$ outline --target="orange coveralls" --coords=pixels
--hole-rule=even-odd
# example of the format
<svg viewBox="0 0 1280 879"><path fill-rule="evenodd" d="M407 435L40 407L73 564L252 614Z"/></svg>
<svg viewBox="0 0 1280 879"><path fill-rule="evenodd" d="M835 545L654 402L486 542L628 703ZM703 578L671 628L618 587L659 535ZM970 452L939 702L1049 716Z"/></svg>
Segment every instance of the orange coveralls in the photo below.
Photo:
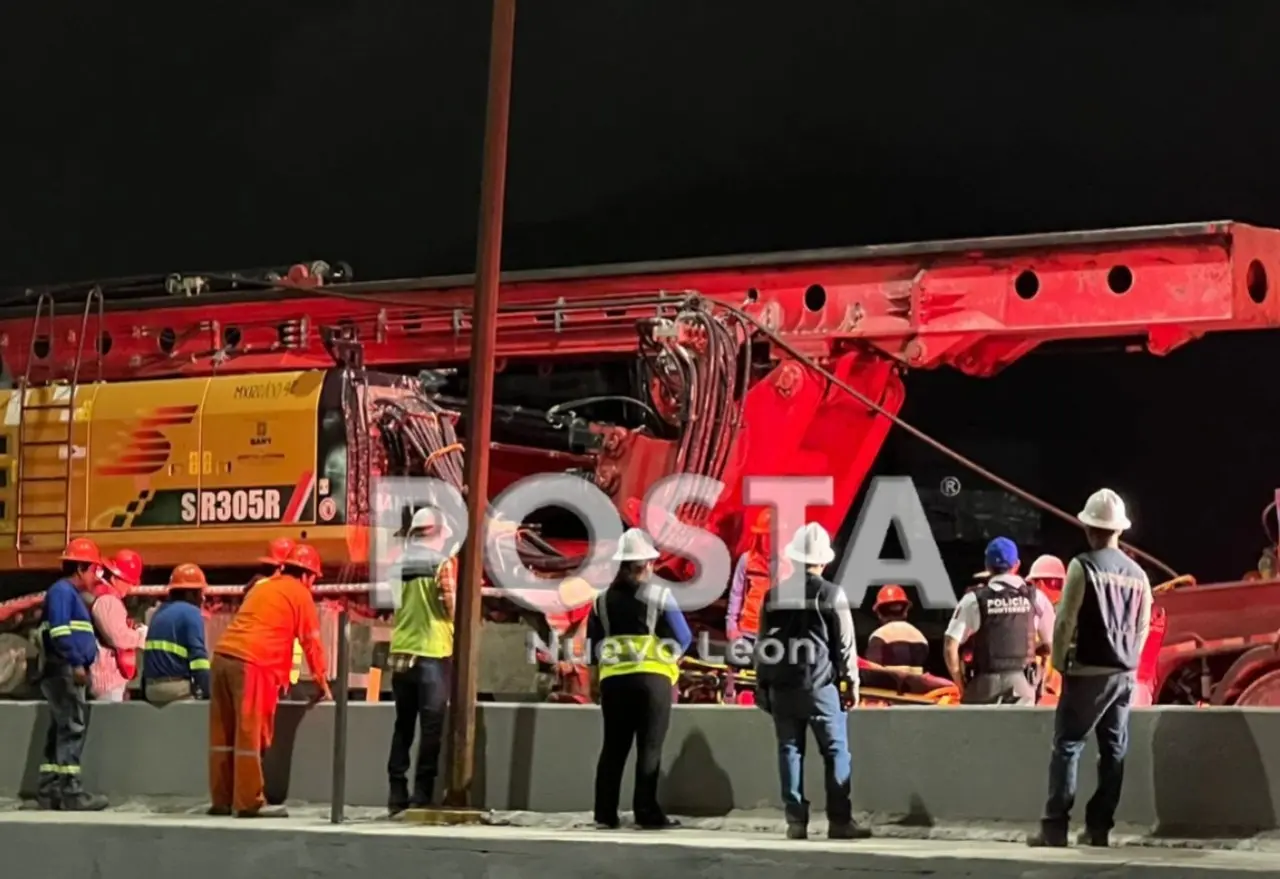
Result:
<svg viewBox="0 0 1280 879"><path fill-rule="evenodd" d="M319 636L319 615L310 589L294 577L278 574L258 582L247 595L241 607L215 648L212 664L209 745L209 781L213 808L231 808L238 812L256 812L265 804L262 753L271 742L280 688L289 681L295 640L300 641L314 679L324 687L327 680L327 662Z"/></svg>

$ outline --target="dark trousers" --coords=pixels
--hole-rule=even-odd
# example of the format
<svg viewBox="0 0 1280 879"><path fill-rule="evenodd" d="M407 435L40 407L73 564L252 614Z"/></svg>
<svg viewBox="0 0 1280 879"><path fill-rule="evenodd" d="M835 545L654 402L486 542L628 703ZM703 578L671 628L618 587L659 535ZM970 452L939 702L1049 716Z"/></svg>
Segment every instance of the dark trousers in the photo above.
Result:
<svg viewBox="0 0 1280 879"><path fill-rule="evenodd" d="M82 796L81 761L88 725L88 707L86 686L75 684L70 667L59 664L48 666L39 686L48 706L50 717L38 782L38 797L42 800L58 801Z"/></svg>
<svg viewBox="0 0 1280 879"><path fill-rule="evenodd" d="M594 814L595 822L616 826L623 773L634 742L636 755L633 807L636 823L642 826L661 826L667 819L657 800L662 749L670 722L672 699L672 683L666 676L650 673L611 676L601 682L600 691L603 720L603 743L598 762L595 781Z"/></svg>
<svg viewBox="0 0 1280 879"><path fill-rule="evenodd" d="M849 824L852 820L851 787L851 757L848 745L847 716L841 707L839 692L833 683L812 691L770 689L766 700L775 726L778 754L778 769L786 819L789 824L807 825L809 820L809 803L804 794L803 776L808 733L812 730L824 761L827 817L832 824Z"/></svg>
<svg viewBox="0 0 1280 879"><path fill-rule="evenodd" d="M395 807L430 805L437 777L446 713L450 694L451 660L417 657L408 669L393 673L392 680L396 716L387 768L390 784L389 806ZM407 776L410 766L410 753L416 731L418 735L418 750L412 798L409 794Z"/></svg>
<svg viewBox="0 0 1280 879"><path fill-rule="evenodd" d="M1099 752L1097 790L1086 806L1085 824L1090 831L1107 834L1112 828L1122 789L1125 758L1128 750L1130 710L1135 683L1133 672L1103 675L1065 675L1060 699L1056 709L1054 738L1049 775L1049 793L1042 822L1045 836L1060 838L1065 837L1077 791L1078 760L1090 733L1096 730Z"/></svg>

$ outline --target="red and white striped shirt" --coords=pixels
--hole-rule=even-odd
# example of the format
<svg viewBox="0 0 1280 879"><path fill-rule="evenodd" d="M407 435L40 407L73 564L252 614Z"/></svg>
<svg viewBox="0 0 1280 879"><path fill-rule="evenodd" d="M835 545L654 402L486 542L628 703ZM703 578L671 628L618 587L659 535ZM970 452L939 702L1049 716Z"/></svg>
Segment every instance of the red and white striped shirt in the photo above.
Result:
<svg viewBox="0 0 1280 879"><path fill-rule="evenodd" d="M104 592L95 599L90 613L99 639L99 649L97 658L90 669L90 692L96 698L125 686L129 680L121 672L117 650L141 650L144 644L145 630L136 630L129 625L127 611L121 598L114 593Z"/></svg>

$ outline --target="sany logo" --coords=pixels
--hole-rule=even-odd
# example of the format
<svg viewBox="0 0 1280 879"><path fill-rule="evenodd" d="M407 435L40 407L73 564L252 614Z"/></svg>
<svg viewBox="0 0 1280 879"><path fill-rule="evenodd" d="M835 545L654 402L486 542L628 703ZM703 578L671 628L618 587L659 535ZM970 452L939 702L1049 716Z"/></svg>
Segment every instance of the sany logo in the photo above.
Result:
<svg viewBox="0 0 1280 879"><path fill-rule="evenodd" d="M485 567L490 583L522 606L543 611L524 597L532 589L555 595L566 579L583 578L599 590L611 583L620 565L611 556L625 528L611 500L593 484L567 473L531 476L514 484L493 501L485 535ZM955 608L957 599L912 480L908 477L878 477L873 481L834 579L854 607L862 605L869 588L889 583L915 586L921 606L934 610ZM675 513L683 508L713 508L725 485L709 477L677 475L660 480L647 492L640 523L660 550L690 560L696 574L690 579L676 584L655 576L655 586L668 586L683 611L701 610L724 596L733 567L730 551L716 534L681 521ZM441 510L452 531L451 543L459 544L468 537L465 501L452 485L430 477L377 478L373 485L375 522L370 531L375 583L399 583L399 551L404 511L430 504ZM574 512L588 530L587 555L578 568L556 579L540 576L521 561L514 542L515 526L547 506ZM806 508L831 505L834 481L829 477L754 477L744 479L743 504L772 509L772 551L779 554L806 521ZM803 583L799 577L780 581L780 601L803 603ZM879 555L890 528L894 529L905 558L885 559ZM379 607L394 607L396 595L374 596Z"/></svg>

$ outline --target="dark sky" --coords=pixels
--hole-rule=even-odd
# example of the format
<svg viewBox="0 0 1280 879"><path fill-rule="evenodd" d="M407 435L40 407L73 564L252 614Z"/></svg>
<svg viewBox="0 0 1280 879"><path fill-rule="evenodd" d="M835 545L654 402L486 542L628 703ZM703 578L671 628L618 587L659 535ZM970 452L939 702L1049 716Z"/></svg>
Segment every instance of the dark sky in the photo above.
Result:
<svg viewBox="0 0 1280 879"><path fill-rule="evenodd" d="M1280 117L1273 98L1280 93L1280 4L796 0L520 0L508 196L506 264L510 268L1224 218L1280 227ZM361 279L470 270L474 253L489 14L486 0L269 0L203 5L46 0L2 5L0 66L5 104L0 214L0 285L200 268L230 269L319 258L350 261ZM1225 577L1260 540L1256 514L1280 476L1266 455L1266 436L1241 439L1236 414L1279 404L1262 337L1180 357L1176 383L1127 370L1124 398L1126 465L1107 461L1107 479L1127 479L1137 494L1171 490L1171 473L1203 458L1194 478L1205 491L1234 493L1175 517L1169 500L1158 541L1197 565L1216 558ZM980 390L994 431L1036 413L1077 412L1086 381L1064 367L1052 376L1019 367L1023 373ZM928 390L940 377L918 380L910 408L945 429L955 394ZM1207 527L1222 527L1227 509L1235 544L1192 552ZM1186 387L1214 375L1213 399L1203 405ZM1111 360L1089 365L1087 382L1107 384ZM1071 454L1070 432L1036 423ZM1228 468L1255 456L1259 472ZM1088 456L1108 459L1093 435ZM1250 364L1192 359L1237 356ZM1226 451L1204 451L1215 435Z"/></svg>

